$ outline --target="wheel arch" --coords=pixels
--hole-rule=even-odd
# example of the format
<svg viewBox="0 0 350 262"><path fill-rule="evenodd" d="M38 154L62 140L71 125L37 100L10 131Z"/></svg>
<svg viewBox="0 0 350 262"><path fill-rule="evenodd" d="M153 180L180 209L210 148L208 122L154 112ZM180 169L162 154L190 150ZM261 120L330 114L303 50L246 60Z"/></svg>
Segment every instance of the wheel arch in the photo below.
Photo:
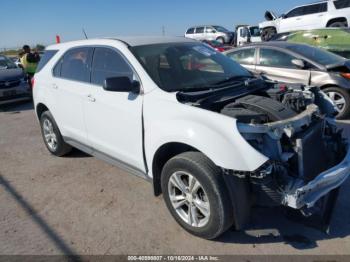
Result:
<svg viewBox="0 0 350 262"><path fill-rule="evenodd" d="M40 118L43 112L44 113L45 111L49 111L48 107L43 103L38 103L36 106L36 113L39 120L40 120Z"/></svg>
<svg viewBox="0 0 350 262"><path fill-rule="evenodd" d="M199 150L191 146L184 143L176 142L170 142L165 144L164 144L158 148L153 158L152 165L153 183L153 187L155 196L159 196L162 192L161 187L161 173L163 168L167 161L174 157L175 156L185 152L192 151L200 152Z"/></svg>
<svg viewBox="0 0 350 262"><path fill-rule="evenodd" d="M333 18L328 21L326 25L326 27L330 27L331 24L335 22L346 22L347 26L348 24L348 22L346 17L336 17L338 18Z"/></svg>

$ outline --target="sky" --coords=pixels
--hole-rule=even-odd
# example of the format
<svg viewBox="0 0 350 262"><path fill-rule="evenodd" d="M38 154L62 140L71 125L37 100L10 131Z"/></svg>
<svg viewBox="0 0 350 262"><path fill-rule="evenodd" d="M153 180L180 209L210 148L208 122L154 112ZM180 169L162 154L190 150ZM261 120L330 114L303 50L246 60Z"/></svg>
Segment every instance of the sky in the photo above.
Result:
<svg viewBox="0 0 350 262"><path fill-rule="evenodd" d="M255 25L264 20L264 14L266 10L272 10L279 14L283 13L298 5L312 2L312 0L222 0L218 1L210 0L98 0L37 0L33 1L21 0L1 0L0 5L1 14L0 33L0 48L9 48L20 47L26 44L34 45L39 44L47 45L55 42L56 34L60 35L62 42L84 38L81 28L84 28L89 38L133 35L161 35L163 25L166 35L182 36L189 26L204 24L212 24L221 25L232 31L235 24L248 24Z"/></svg>

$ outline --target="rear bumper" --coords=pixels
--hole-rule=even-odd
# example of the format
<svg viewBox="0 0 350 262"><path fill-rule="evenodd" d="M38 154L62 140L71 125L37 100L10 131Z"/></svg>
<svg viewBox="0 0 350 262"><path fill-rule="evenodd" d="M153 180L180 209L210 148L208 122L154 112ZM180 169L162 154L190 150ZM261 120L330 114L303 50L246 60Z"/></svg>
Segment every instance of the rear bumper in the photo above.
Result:
<svg viewBox="0 0 350 262"><path fill-rule="evenodd" d="M296 183L292 190L284 196L283 203L285 205L291 207L295 209L300 209L306 206L308 208L313 207L317 201L330 192L335 189L341 186L346 180L350 174L350 146L344 159L341 163L326 171L317 176L314 180L311 181L307 184L302 184L302 182Z"/></svg>

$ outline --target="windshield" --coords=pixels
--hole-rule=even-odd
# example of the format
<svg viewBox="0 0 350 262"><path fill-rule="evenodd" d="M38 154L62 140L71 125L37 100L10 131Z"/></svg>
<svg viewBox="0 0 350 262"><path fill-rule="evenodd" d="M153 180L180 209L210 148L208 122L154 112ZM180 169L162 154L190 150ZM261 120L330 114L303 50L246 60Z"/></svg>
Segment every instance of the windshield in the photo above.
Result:
<svg viewBox="0 0 350 262"><path fill-rule="evenodd" d="M336 64L344 62L345 58L321 49L306 45L291 45L286 48L302 55L307 58L319 64L324 66L329 65Z"/></svg>
<svg viewBox="0 0 350 262"><path fill-rule="evenodd" d="M219 32L221 32L225 33L229 32L227 29L221 26L212 26Z"/></svg>
<svg viewBox="0 0 350 262"><path fill-rule="evenodd" d="M259 27L250 27L250 33L252 37L260 37L261 35Z"/></svg>
<svg viewBox="0 0 350 262"><path fill-rule="evenodd" d="M0 69L10 69L17 68L17 67L11 60L4 56L0 56Z"/></svg>
<svg viewBox="0 0 350 262"><path fill-rule="evenodd" d="M223 83L234 78L252 78L253 76L244 68L237 63L204 44L196 43L168 43L166 44L158 44L132 47L131 50L143 66L150 76L158 85L162 89L168 92L185 91L192 91L204 89L221 88Z"/></svg>

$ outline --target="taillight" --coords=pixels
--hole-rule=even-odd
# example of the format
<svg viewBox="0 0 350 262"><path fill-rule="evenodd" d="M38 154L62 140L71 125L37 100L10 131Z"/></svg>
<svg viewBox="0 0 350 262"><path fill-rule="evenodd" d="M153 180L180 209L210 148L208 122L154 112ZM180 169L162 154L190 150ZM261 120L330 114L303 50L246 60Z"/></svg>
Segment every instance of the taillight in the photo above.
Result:
<svg viewBox="0 0 350 262"><path fill-rule="evenodd" d="M350 73L340 73L341 76L345 78L350 80Z"/></svg>
<svg viewBox="0 0 350 262"><path fill-rule="evenodd" d="M33 78L32 76L31 83L31 87L34 88L35 80L34 76Z"/></svg>

